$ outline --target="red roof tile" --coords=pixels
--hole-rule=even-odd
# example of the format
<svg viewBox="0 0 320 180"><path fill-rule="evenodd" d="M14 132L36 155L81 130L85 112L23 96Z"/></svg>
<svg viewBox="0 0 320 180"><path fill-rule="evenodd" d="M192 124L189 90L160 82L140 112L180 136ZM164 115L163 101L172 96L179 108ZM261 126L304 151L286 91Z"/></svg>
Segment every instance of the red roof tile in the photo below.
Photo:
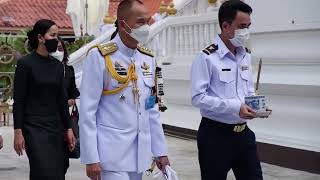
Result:
<svg viewBox="0 0 320 180"><path fill-rule="evenodd" d="M71 18L65 13L67 4L67 0L0 0L0 27L7 27L22 28L29 27L33 26L36 21L43 18L50 19L56 22L59 28L72 29L72 25ZM148 8L151 16L159 9L160 4L162 0L143 0L145 4ZM109 16L116 16L117 8L121 0L110 0L109 7ZM5 23L6 19L13 20L9 23ZM172 0L165 0L165 3L168 4Z"/></svg>
<svg viewBox="0 0 320 180"><path fill-rule="evenodd" d="M50 19L56 22L59 28L72 28L72 24L71 19L65 12L66 10L67 0L8 0L0 0L0 27L29 27L33 26L36 21L43 18ZM10 19L13 20L9 23L4 23L5 19Z"/></svg>

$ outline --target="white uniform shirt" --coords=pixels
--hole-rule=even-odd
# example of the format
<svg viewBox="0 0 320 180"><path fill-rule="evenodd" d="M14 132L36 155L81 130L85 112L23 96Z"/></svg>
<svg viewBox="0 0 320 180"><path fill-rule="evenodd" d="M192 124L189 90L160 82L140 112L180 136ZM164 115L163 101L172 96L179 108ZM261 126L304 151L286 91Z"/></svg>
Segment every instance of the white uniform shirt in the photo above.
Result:
<svg viewBox="0 0 320 180"><path fill-rule="evenodd" d="M140 92L139 104L135 104L132 91L132 83L119 94L111 95L102 95L103 90L110 90L121 86L116 80L112 78L105 66L105 60L96 47L90 51L84 64L82 81L81 85L80 114L80 122L81 160L83 164L88 164L100 162L104 171L122 171L141 172L149 168L151 164L152 156L156 157L167 155L167 149L164 134L160 120L160 116L157 105L153 109L146 110L145 105L146 100L151 94L151 89L154 85L155 60L150 56L143 54L137 49L133 50L125 46L118 35L110 42L114 42L118 45L118 50L111 54L111 59L114 65L117 64L118 69L126 69L120 73L126 73L130 64L134 61L138 78L137 82ZM149 70L142 69L143 65L149 65Z"/></svg>
<svg viewBox="0 0 320 180"><path fill-rule="evenodd" d="M250 54L246 52L245 48L241 47L236 49L237 52L235 56L233 55L225 45L219 36L217 36L214 41L215 46L217 46L215 52L207 54L203 52L195 59L192 65L191 76L192 92L192 104L200 109L201 116L220 122L230 124L236 124L245 122L245 119L240 118L239 113L241 104L244 103L244 97L254 95L254 91L251 64L251 58Z"/></svg>

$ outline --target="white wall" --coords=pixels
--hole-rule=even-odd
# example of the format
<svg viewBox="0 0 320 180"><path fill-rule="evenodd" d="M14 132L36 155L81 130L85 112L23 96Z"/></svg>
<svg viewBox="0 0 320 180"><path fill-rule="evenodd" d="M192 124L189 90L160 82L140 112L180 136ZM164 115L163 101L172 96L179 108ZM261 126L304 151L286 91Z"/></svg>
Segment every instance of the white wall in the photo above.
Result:
<svg viewBox="0 0 320 180"><path fill-rule="evenodd" d="M252 27L255 31L259 31L271 29L293 29L303 28L307 27L311 29L320 27L320 12L319 14L320 0L246 0L246 2L252 6L253 10L252 19L253 23ZM294 21L294 23L291 22Z"/></svg>

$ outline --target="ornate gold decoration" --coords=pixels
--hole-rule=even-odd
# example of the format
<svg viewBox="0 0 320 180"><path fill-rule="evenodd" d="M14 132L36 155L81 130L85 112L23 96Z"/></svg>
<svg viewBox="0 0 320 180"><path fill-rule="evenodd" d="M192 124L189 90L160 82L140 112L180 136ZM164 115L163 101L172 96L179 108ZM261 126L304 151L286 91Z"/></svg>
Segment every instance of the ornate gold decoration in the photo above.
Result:
<svg viewBox="0 0 320 180"><path fill-rule="evenodd" d="M175 3L171 2L167 9L167 13L170 15L175 15L177 13L177 9L176 9L174 4Z"/></svg>
<svg viewBox="0 0 320 180"><path fill-rule="evenodd" d="M217 0L208 0L208 2L211 6L212 5L217 3Z"/></svg>
<svg viewBox="0 0 320 180"><path fill-rule="evenodd" d="M103 20L104 23L107 24L113 24L116 20L116 18L114 17L109 16L111 15L106 15L104 19Z"/></svg>
<svg viewBox="0 0 320 180"><path fill-rule="evenodd" d="M167 7L164 1L162 1L159 8L159 13L162 14L166 12L167 12Z"/></svg>
<svg viewBox="0 0 320 180"><path fill-rule="evenodd" d="M1 45L0 48L0 64L10 64L15 58L15 56L14 49L7 45Z"/></svg>
<svg viewBox="0 0 320 180"><path fill-rule="evenodd" d="M10 95L12 92L14 83L13 76L12 76L8 74L1 74L0 72L0 79L4 79L2 80L7 79L8 81L7 85L6 83L4 88L2 94L0 98L2 98L7 99L3 97L9 96L10 96Z"/></svg>
<svg viewBox="0 0 320 180"><path fill-rule="evenodd" d="M87 56L91 49L92 50L94 48L98 48L99 51L102 56L105 56L110 54L118 50L118 45L117 47L116 43L112 42L110 42L105 44L95 45L93 46L88 49L87 54Z"/></svg>

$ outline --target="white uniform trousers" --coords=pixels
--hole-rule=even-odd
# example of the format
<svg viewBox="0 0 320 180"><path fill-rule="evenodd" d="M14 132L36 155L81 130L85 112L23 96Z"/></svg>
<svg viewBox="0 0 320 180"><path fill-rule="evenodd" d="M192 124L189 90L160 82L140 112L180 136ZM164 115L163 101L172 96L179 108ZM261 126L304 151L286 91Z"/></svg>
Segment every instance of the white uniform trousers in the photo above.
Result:
<svg viewBox="0 0 320 180"><path fill-rule="evenodd" d="M125 172L109 171L103 171L102 174L102 180L142 180L142 175L143 175L142 173L132 172Z"/></svg>

